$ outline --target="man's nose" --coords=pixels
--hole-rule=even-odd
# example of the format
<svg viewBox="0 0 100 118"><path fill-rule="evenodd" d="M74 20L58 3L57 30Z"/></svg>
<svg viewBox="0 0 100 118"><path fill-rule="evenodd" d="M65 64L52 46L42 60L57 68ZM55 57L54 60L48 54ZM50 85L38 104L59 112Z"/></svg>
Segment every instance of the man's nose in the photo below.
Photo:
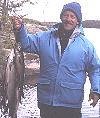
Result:
<svg viewBox="0 0 100 118"><path fill-rule="evenodd" d="M66 19L68 20L66 21L71 21L71 17L69 16L68 15Z"/></svg>

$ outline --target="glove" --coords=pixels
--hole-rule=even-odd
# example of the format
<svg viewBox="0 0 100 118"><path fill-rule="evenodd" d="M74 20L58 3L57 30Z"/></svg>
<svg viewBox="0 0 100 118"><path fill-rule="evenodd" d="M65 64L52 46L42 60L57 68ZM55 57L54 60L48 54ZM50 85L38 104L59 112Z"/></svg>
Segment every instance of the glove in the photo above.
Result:
<svg viewBox="0 0 100 118"><path fill-rule="evenodd" d="M87 101L89 101L93 100L91 104L89 105L92 105L94 108L96 104L97 104L100 97L100 94L94 92L90 92L89 96L89 100Z"/></svg>

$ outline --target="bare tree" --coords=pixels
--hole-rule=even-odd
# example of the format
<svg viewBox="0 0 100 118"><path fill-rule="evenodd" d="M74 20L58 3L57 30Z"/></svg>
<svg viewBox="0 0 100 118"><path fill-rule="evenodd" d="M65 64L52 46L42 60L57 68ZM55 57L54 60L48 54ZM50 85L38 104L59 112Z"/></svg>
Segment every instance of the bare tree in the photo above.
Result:
<svg viewBox="0 0 100 118"><path fill-rule="evenodd" d="M10 15L11 11L17 8L19 8L23 6L25 2L26 3L27 2L31 4L32 5L34 5L38 3L37 1L39 0L0 0L0 21L2 24L2 28L5 29L7 28L7 24L9 24Z"/></svg>
<svg viewBox="0 0 100 118"><path fill-rule="evenodd" d="M15 40L14 41L14 36L12 28L11 14L10 14L12 10L18 8L19 6L19 8L23 6L25 2L26 3L27 2L33 5L37 4L37 1L39 0L0 0L0 65L2 64L5 59L3 59L4 56L5 58L3 49L6 48L12 48L12 44L13 44Z"/></svg>

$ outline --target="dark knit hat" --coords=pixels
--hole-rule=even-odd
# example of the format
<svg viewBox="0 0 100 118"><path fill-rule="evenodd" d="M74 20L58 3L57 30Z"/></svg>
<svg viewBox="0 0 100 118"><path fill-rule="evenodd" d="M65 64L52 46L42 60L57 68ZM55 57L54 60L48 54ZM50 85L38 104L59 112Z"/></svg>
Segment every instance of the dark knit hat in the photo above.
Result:
<svg viewBox="0 0 100 118"><path fill-rule="evenodd" d="M81 8L80 4L76 2L73 2L69 3L63 6L63 8L60 15L60 20L62 16L64 11L70 10L70 11L74 12L79 22L83 21L82 20L82 17Z"/></svg>

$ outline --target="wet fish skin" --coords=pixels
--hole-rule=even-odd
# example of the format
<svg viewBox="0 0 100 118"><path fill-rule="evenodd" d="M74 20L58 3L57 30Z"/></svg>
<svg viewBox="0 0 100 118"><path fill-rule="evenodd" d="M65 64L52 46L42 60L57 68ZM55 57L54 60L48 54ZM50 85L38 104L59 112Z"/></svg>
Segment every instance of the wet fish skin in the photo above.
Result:
<svg viewBox="0 0 100 118"><path fill-rule="evenodd" d="M12 49L7 61L6 69L5 73L6 85L6 100L8 100L8 102L7 106L9 110L9 116L11 116L11 118L13 118L15 113L16 113L16 108L17 110L16 106L17 100L16 92L17 86L16 80L17 74L16 76L15 62L15 58L14 49Z"/></svg>
<svg viewBox="0 0 100 118"><path fill-rule="evenodd" d="M15 54L15 63L17 74L17 79L19 87L20 95L20 97L22 96L24 99L23 85L24 85L25 71L25 67L24 60L24 56L20 43L16 43L15 46L14 50ZM20 102L21 104L21 101ZM20 98L20 99L21 99L21 98Z"/></svg>
<svg viewBox="0 0 100 118"><path fill-rule="evenodd" d="M17 110L19 105L19 101L21 104L21 97L24 97L23 87L24 83L24 77L25 69L24 58L23 51L22 51L20 43L17 42L14 47L11 51L11 52L7 60L7 62L5 72L5 94L6 92L4 99L5 103L4 106L6 103L8 99L8 102L6 106L8 108L5 108L7 112L9 109L9 116L12 118L17 118Z"/></svg>

